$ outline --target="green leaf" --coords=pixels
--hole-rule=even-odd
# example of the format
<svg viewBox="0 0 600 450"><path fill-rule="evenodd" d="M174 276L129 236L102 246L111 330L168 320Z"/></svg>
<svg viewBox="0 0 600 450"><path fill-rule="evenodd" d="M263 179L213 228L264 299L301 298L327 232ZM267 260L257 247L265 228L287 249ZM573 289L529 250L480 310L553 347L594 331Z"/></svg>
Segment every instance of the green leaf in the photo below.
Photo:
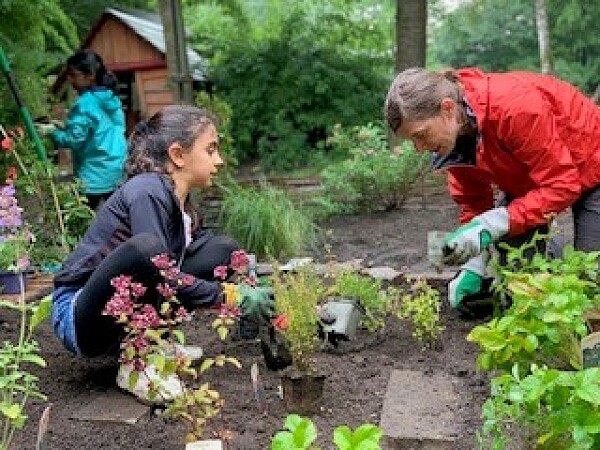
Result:
<svg viewBox="0 0 600 450"><path fill-rule="evenodd" d="M22 356L22 360L23 362L27 362L35 364L41 367L46 367L47 364L45 360L40 356L36 354L23 354Z"/></svg>
<svg viewBox="0 0 600 450"><path fill-rule="evenodd" d="M134 391L138 383L140 375L140 372L133 370L132 370L129 375L128 384L130 391Z"/></svg>
<svg viewBox="0 0 600 450"><path fill-rule="evenodd" d="M575 389L575 394L583 400L593 404L597 406L600 405L600 387L596 384L584 384L579 387Z"/></svg>
<svg viewBox="0 0 600 450"><path fill-rule="evenodd" d="M207 358L202 361L199 371L202 373L211 367L215 364L215 360L212 358Z"/></svg>
<svg viewBox="0 0 600 450"><path fill-rule="evenodd" d="M336 427L334 431L334 442L339 450L378 450L381 448L379 444L382 434L381 428L371 424L363 424L357 428L354 432L346 425Z"/></svg>
<svg viewBox="0 0 600 450"><path fill-rule="evenodd" d="M271 444L271 450L295 450L296 448L294 445L294 439L292 433L288 431L279 431L274 437Z"/></svg>
<svg viewBox="0 0 600 450"><path fill-rule="evenodd" d="M11 404L9 405L0 405L0 412L5 416L12 420L14 420L21 416L21 414L22 410L20 405L18 404Z"/></svg>
<svg viewBox="0 0 600 450"><path fill-rule="evenodd" d="M172 333L176 339L179 344L184 344L185 342L185 335L182 330L176 329L171 331L173 332Z"/></svg>
<svg viewBox="0 0 600 450"><path fill-rule="evenodd" d="M52 299L51 295L47 295L42 299L36 307L34 307L32 316L31 317L29 327L30 332L33 332L37 327L37 326L50 317L52 306Z"/></svg>

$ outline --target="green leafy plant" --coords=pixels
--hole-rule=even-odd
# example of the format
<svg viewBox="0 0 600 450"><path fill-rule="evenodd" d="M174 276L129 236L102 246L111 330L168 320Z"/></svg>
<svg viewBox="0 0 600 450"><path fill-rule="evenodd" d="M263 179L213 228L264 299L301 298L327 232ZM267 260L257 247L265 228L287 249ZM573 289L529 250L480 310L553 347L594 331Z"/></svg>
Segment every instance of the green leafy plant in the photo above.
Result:
<svg viewBox="0 0 600 450"><path fill-rule="evenodd" d="M8 449L16 431L23 428L26 422L25 406L31 397L46 400L45 396L38 387L38 378L28 370L28 366L33 365L45 368L46 362L40 355L38 343L33 339L33 334L37 327L50 315L51 305L51 297L47 296L39 302L25 302L24 294L21 294L19 303L0 301L0 307L14 310L20 313L19 331L16 343L5 339L0 350L0 449Z"/></svg>
<svg viewBox="0 0 600 450"><path fill-rule="evenodd" d="M580 339L588 333L583 313L600 306L600 291L595 281L598 271L597 259L600 253L594 252L587 254L567 248L563 259L548 260L538 255L528 262L520 256L523 249L515 249L508 261L515 264L500 269L501 277L497 287L498 294L508 296L513 304L499 317L476 327L469 334L467 339L480 345L481 351L477 360L478 367L484 370L501 369L508 372L516 362L524 370L533 363L558 368L581 368Z"/></svg>
<svg viewBox="0 0 600 450"><path fill-rule="evenodd" d="M128 383L131 390L135 388L143 373L149 382L148 396L149 400L162 400L167 404L165 415L181 420L188 425L188 431L185 438L186 442L198 440L203 434L207 421L218 414L223 403L218 391L211 389L208 383L204 383L197 387L192 383L201 374L213 366L221 367L228 363L241 368L237 359L223 354L204 358L198 370L193 366L191 357L180 351L178 346L185 344L185 334L179 327L182 322L190 318L188 313L176 298L176 287L190 284L190 276L179 272L174 261L163 255L158 255L152 259L164 280L155 287L161 298L158 307L136 301L146 293L146 287L136 282L129 276L122 275L110 281L117 291L105 306L103 314L112 317L124 326L125 334L121 347L120 362L130 368ZM212 325L221 340L227 337L227 331L235 322L235 315L224 305ZM179 385L177 396L166 391L162 382L156 382L148 371L151 366L163 381L174 377Z"/></svg>
<svg viewBox="0 0 600 450"><path fill-rule="evenodd" d="M381 281L367 276L362 275L354 271L344 271L330 274L329 277L333 279L333 283L328 289L327 293L347 297L357 297L361 306L364 309L365 315L361 322L370 332L374 332L384 329L385 325L385 319L388 314L393 301L397 294L397 290L392 287L383 288Z"/></svg>
<svg viewBox="0 0 600 450"><path fill-rule="evenodd" d="M410 321L413 327L412 335L426 347L436 347L439 342L441 334L445 327L440 324L440 315L441 301L439 291L431 287L424 278L423 279L409 280L409 285L405 291L401 293L399 302L395 311L398 318Z"/></svg>
<svg viewBox="0 0 600 450"><path fill-rule="evenodd" d="M320 209L317 213L325 216L329 214L346 214L381 209L390 210L399 208L407 197L413 184L430 170L430 161L426 156L418 154L408 143L390 149L385 128L381 123L377 123L345 129L337 125L327 142L332 146L334 153L342 153L348 155L344 160L327 168L322 172L324 189L323 194L313 201L314 209Z"/></svg>
<svg viewBox="0 0 600 450"><path fill-rule="evenodd" d="M272 277L272 284L275 301L275 311L279 316L278 321L280 330L286 339L292 356L292 366L300 372L315 371L312 357L318 345L318 327L319 319L317 313L317 307L325 291L322 278L317 275L313 266L303 266L296 271L287 273L277 271Z"/></svg>
<svg viewBox="0 0 600 450"><path fill-rule="evenodd" d="M29 223L36 238L36 246L32 248L31 257L33 264L41 266L60 263L68 253L79 241L89 226L94 213L87 205L85 197L81 195L81 181L77 180L70 182L66 181L59 183L55 181L58 175L57 169L50 160L41 161L36 154L31 141L20 128L5 133L5 139L10 139L10 145L3 147L6 152L4 162L8 171L12 173L25 220Z"/></svg>
<svg viewBox="0 0 600 450"><path fill-rule="evenodd" d="M313 421L295 414L291 414L286 417L284 424L285 430L277 432L273 438L271 445L271 450L318 450L320 447L313 445L317 437L317 429ZM338 450L378 450L382 448L379 443L382 436L382 432L380 428L371 424L363 424L353 431L346 425L339 426L334 429L333 438L335 445Z"/></svg>
<svg viewBox="0 0 600 450"><path fill-rule="evenodd" d="M546 237L540 236L516 250L508 248L507 265L503 267L496 264L498 276L496 294L509 299L511 306L488 323L474 327L467 339L479 344L481 351L477 360L478 369L498 371L500 375L492 380L491 396L485 403L483 409L484 424L480 438L482 448L504 448L510 436L521 435L524 446L545 449L591 449L599 446L600 422L597 418L600 404L600 368L582 369L581 338L588 333L585 321L585 312L599 308L600 294L597 281L599 252L584 253L567 246L561 259L548 259L539 254L527 259L525 252L535 245L535 240Z"/></svg>
<svg viewBox="0 0 600 450"><path fill-rule="evenodd" d="M491 396L483 406L483 414L484 423L479 445L484 448L502 449L508 444L509 436L518 433L518 429L527 428L522 439L532 441L525 447L530 448L554 450L567 449L594 449L600 447L600 368L596 367L578 371L565 371L532 365L525 377L520 376L519 365L514 365L512 372L493 378L491 388Z"/></svg>
<svg viewBox="0 0 600 450"><path fill-rule="evenodd" d="M228 234L238 240L242 247L254 253L260 258L268 256L278 259L286 258L300 253L314 242L315 236L315 226L304 212L296 206L290 197L286 192L264 184L259 188L244 188L233 184L223 189L222 208L220 222L222 229Z"/></svg>

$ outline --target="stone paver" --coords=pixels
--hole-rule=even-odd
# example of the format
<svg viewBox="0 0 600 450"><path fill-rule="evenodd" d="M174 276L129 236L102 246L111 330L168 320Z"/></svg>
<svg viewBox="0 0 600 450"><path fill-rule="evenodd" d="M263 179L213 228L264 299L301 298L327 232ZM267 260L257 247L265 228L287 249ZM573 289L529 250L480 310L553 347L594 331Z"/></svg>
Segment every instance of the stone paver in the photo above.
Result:
<svg viewBox="0 0 600 450"><path fill-rule="evenodd" d="M108 391L98 392L89 392L76 398L76 404L80 406L73 411L71 418L84 421L99 421L131 424L131 426L150 414L150 407L143 404L138 401L132 396L124 393L116 389L109 389Z"/></svg>
<svg viewBox="0 0 600 450"><path fill-rule="evenodd" d="M417 371L394 370L390 376L384 401L380 424L384 434L385 444L384 448L392 450L400 449L405 450L456 450L455 442L460 433L460 420L453 414L460 402L455 386L460 386L460 380L444 375L432 375Z"/></svg>

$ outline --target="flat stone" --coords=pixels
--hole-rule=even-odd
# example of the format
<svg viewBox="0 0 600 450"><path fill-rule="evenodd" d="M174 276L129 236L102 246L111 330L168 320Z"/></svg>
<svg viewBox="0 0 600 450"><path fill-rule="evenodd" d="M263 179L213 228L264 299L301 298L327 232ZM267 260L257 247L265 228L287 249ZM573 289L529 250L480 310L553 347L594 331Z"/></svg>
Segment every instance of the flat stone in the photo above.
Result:
<svg viewBox="0 0 600 450"><path fill-rule="evenodd" d="M83 421L96 421L135 424L150 413L150 407L141 403L132 396L116 389L109 389L111 390L101 392L95 391L86 393L77 397L76 402L81 406L73 411L71 418Z"/></svg>
<svg viewBox="0 0 600 450"><path fill-rule="evenodd" d="M461 419L454 414L460 404L460 400L454 387L460 385L460 380L449 376L441 375L431 375L418 371L393 370L389 379L381 416L380 425L384 434L386 449L421 450L455 450L455 442L461 431L460 427Z"/></svg>
<svg viewBox="0 0 600 450"><path fill-rule="evenodd" d="M286 264L280 266L278 270L285 271L292 271L300 267L313 263L313 257L299 257L297 258L293 258L289 260Z"/></svg>
<svg viewBox="0 0 600 450"><path fill-rule="evenodd" d="M361 274L362 273L376 279L388 280L390 281L396 278L402 274L402 272L396 270L390 267L371 267L369 268L365 268L361 270Z"/></svg>
<svg viewBox="0 0 600 450"><path fill-rule="evenodd" d="M424 279L430 281L443 281L447 282L453 279L459 269L453 270L449 270L445 269L441 271L429 271L411 272L403 274L406 278L417 279L415 278Z"/></svg>

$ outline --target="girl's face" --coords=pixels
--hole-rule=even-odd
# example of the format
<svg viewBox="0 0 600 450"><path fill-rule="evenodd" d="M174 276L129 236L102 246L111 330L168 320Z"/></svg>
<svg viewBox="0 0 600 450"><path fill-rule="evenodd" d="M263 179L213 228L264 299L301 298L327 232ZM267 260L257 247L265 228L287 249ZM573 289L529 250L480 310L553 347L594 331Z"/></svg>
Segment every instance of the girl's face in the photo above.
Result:
<svg viewBox="0 0 600 450"><path fill-rule="evenodd" d="M421 120L407 121L403 122L396 132L399 138L411 140L415 148L419 152L433 152L441 156L445 156L453 150L460 128L459 114L456 103L449 98L442 100L440 112L433 117Z"/></svg>
<svg viewBox="0 0 600 450"><path fill-rule="evenodd" d="M92 86L96 85L95 75L91 74L86 74L73 68L69 68L67 72L67 79L78 93L80 93L84 90Z"/></svg>
<svg viewBox="0 0 600 450"><path fill-rule="evenodd" d="M197 137L191 149L187 152L182 153L182 164L181 168L182 174L187 181L189 187L204 188L209 187L212 183L212 179L217 173L219 168L223 163L219 150L219 142L216 128L211 124L206 128L204 132Z"/></svg>

